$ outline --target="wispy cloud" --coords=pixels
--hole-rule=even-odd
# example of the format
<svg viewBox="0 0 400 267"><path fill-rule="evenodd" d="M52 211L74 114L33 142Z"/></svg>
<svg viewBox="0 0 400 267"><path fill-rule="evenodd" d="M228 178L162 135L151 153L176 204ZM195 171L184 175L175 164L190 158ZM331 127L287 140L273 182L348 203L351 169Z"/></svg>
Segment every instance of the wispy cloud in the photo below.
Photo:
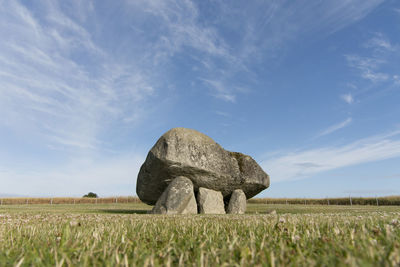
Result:
<svg viewBox="0 0 400 267"><path fill-rule="evenodd" d="M227 45L213 27L202 26L198 21L199 19L199 12L195 3L191 1L180 1L169 0L165 1L146 1L130 2L129 4L136 8L143 10L152 15L151 19L161 20L164 28L164 33L160 36L156 45L163 48L168 51L168 54L178 52L186 46L192 47L197 50L202 51L210 55L219 56L227 59L231 58Z"/></svg>
<svg viewBox="0 0 400 267"><path fill-rule="evenodd" d="M351 124L352 120L352 118L348 118L342 122L339 123L331 126L321 132L317 135L317 137L321 137L327 135L328 135L341 129Z"/></svg>
<svg viewBox="0 0 400 267"><path fill-rule="evenodd" d="M155 88L150 82L150 78L133 64L129 65L117 61L94 42L91 35L87 29L63 13L55 2L49 2L41 7L47 12L45 18L37 19L30 10L17 1L2 3L0 21L0 32L3 37L0 46L0 110L3 115L0 119L0 123L15 124L14 128L22 124L31 125L32 130L48 137L47 142L52 146L56 145L72 147L79 149L95 149L102 141L99 137L111 122L116 120L129 122L133 115L140 106L140 102L153 94ZM9 121L6 117L13 117L14 121ZM83 55L78 58L72 55Z"/></svg>
<svg viewBox="0 0 400 267"><path fill-rule="evenodd" d="M400 76L399 75L395 75L394 74L393 79L396 85L400 85Z"/></svg>
<svg viewBox="0 0 400 267"><path fill-rule="evenodd" d="M382 33L376 33L375 36L367 41L364 46L367 48L371 48L372 49L376 52L381 52L379 53L386 52L392 52L396 50L397 48L396 46L391 43L389 39L385 37Z"/></svg>
<svg viewBox="0 0 400 267"><path fill-rule="evenodd" d="M382 160L391 158L400 157L400 131L394 131L387 134L378 135L355 141L351 143L340 146L330 146L306 150L296 151L273 156L273 157L262 162L262 167L270 174L274 181L280 181L302 179L327 171L349 166Z"/></svg>
<svg viewBox="0 0 400 267"><path fill-rule="evenodd" d="M144 16L144 20L158 25L150 31L157 33L151 41L145 39L149 51L147 57L152 59L155 65L171 64L178 56L184 54L186 58L189 50L193 61L190 66L199 73L198 76L203 77L210 82L205 83L212 91L211 96L230 103L235 103L236 95L241 90L236 90L226 89L231 86L227 81L239 71L244 72L249 72L245 63L240 56L218 30L215 23L211 23L213 19L217 20L217 18L209 17L210 23L204 23L197 3L189 0L183 1L168 0L166 1L143 1L127 2L132 11L140 17Z"/></svg>
<svg viewBox="0 0 400 267"><path fill-rule="evenodd" d="M348 94L344 94L340 96L343 101L344 101L348 104L352 104L354 101L353 95L350 93L346 93Z"/></svg>
<svg viewBox="0 0 400 267"><path fill-rule="evenodd" d="M25 170L20 169L16 170L5 166L0 166L0 181L2 188L7 190L5 193L28 196L81 196L90 191L98 193L101 196L112 196L116 191L120 195L134 195L136 176L145 158L141 155L132 155L127 154L105 159L76 159L63 166L52 167L46 166L46 168L33 167Z"/></svg>
<svg viewBox="0 0 400 267"><path fill-rule="evenodd" d="M364 195L362 196L368 195L379 194L379 195L383 194L384 195L393 194L397 194L398 192L397 190L389 189L380 189L370 190L366 189L364 190L347 190L342 193L344 193L352 195Z"/></svg>
<svg viewBox="0 0 400 267"><path fill-rule="evenodd" d="M270 62L274 65L282 50L289 46L294 39L317 34L333 33L361 19L379 5L383 0L354 1L340 0L333 3L325 2L311 3L307 1L294 2L290 1L255 2L251 4L235 4L220 2L208 2L206 11L208 15L206 21L201 15L205 7L197 2L188 0L184 1L166 0L168 1L127 1L132 12L152 25L152 30L157 29L161 34L153 35L149 46L149 56L157 65L173 60L182 52L190 49L193 59L197 61L197 66L194 62L191 67L200 72L198 76L214 82L208 84L216 93L210 95L225 101L234 103L241 88L233 89L229 81L246 78L246 84L251 88L250 83L258 80L256 67L258 63L267 58L275 58Z"/></svg>
<svg viewBox="0 0 400 267"><path fill-rule="evenodd" d="M345 55L349 67L356 71L358 78L351 83L354 91L358 96L362 95L366 95L367 91L369 97L377 93L398 85L398 78L396 66L392 64L398 57L399 45L393 42L382 33L378 32L362 44L363 50L357 54L353 54ZM352 94L346 94L341 96L344 101L355 100L349 97L354 95ZM366 52L367 56L360 56L361 52ZM370 90L373 88L381 88L373 92ZM383 85L387 89L382 89ZM358 86L353 86L354 84L358 84Z"/></svg>
<svg viewBox="0 0 400 267"><path fill-rule="evenodd" d="M220 21L222 24L233 18L236 18L240 13L247 17L250 12L252 17L244 19L238 19L236 23L233 23L236 31L243 32L244 37L248 42L244 44L239 43L238 47L242 48L243 55L251 57L256 55L262 57L274 57L276 52L286 47L295 39L307 36L320 35L328 35L338 31L353 23L362 19L383 2L385 0L367 0L369 1L357 0L350 1L344 0L340 0L333 2L321 1L323 2L312 2L304 0L292 2L294 1L282 0L284 1L260 2L254 5L238 6L223 2L220 3L223 15Z"/></svg>
<svg viewBox="0 0 400 267"><path fill-rule="evenodd" d="M392 194L394 195L399 193L399 191L392 189L388 189L378 189L370 190L372 189L358 190L349 190L343 191L343 193L351 195L373 196L382 195L388 195Z"/></svg>
<svg viewBox="0 0 400 267"><path fill-rule="evenodd" d="M232 116L227 112L225 112L217 110L216 112L215 110L215 114L220 115L218 116L229 117Z"/></svg>
<svg viewBox="0 0 400 267"><path fill-rule="evenodd" d="M366 57L362 57L355 55L347 55L346 58L350 66L357 69L361 72L361 77L365 79L375 83L389 80L390 77L389 74L377 71L378 67L387 62L383 59Z"/></svg>
<svg viewBox="0 0 400 267"><path fill-rule="evenodd" d="M227 87L226 86L225 84L218 80L212 80L202 79L202 80L211 90L211 94L218 98L223 100L227 102L232 102L233 104L236 100L236 96L233 93L231 89Z"/></svg>

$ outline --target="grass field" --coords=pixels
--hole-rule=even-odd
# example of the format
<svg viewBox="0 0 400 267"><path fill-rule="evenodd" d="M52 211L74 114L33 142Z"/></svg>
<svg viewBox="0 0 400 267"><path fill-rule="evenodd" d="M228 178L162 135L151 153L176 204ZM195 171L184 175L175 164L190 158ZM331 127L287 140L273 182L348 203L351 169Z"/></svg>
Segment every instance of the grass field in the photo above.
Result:
<svg viewBox="0 0 400 267"><path fill-rule="evenodd" d="M237 265L284 266L400 266L400 207L392 206L359 206L281 205L249 204L247 215L223 215L169 216L144 214L151 207L138 203L122 204L40 205L8 205L0 206L0 266L93 266L156 266L160 265L231 266Z"/></svg>

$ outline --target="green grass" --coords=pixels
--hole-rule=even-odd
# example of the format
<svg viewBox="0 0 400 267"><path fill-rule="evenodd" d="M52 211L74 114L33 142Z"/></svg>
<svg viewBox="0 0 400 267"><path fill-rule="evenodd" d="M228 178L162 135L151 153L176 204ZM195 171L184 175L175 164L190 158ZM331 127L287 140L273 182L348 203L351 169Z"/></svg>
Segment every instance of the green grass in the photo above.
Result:
<svg viewBox="0 0 400 267"><path fill-rule="evenodd" d="M189 216L185 215L171 216L142 214L151 207L143 204L83 204L79 205L10 205L0 206L0 266L81 266L144 266L173 265L218 266L222 265L296 266L400 266L400 207L353 206L275 205L249 204L247 215L201 215ZM274 210L277 214L268 214Z"/></svg>

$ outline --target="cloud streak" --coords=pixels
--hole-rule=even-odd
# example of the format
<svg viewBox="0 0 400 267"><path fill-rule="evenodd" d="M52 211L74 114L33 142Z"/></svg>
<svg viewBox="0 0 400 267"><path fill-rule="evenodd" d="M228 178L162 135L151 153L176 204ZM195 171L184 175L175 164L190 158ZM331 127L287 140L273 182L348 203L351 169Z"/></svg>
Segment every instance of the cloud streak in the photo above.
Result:
<svg viewBox="0 0 400 267"><path fill-rule="evenodd" d="M235 103L236 101L236 97L234 93L228 88L227 88L225 84L220 81L216 80L212 80L202 79L202 80L211 90L212 95L227 102Z"/></svg>
<svg viewBox="0 0 400 267"><path fill-rule="evenodd" d="M341 129L346 127L351 124L352 120L352 118L348 118L342 122L339 123L331 126L321 132L317 135L317 137L321 137L327 135L328 135Z"/></svg>
<svg viewBox="0 0 400 267"><path fill-rule="evenodd" d="M225 23L224 17L231 23L230 19L237 17L239 13L247 16L248 13L253 15L249 18L238 19L234 25L237 31L242 31L243 37L250 41L246 44L240 44L236 47L242 48L240 55L250 57L257 55L267 57L274 57L274 54L291 43L294 39L303 37L316 38L311 36L319 34L328 35L338 31L362 19L383 2L385 0L367 0L369 1L357 0L350 1L344 0L340 0L333 2L303 1L294 1L285 0L281 1L260 2L257 4L244 6L221 2L221 8L223 15L220 23Z"/></svg>
<svg viewBox="0 0 400 267"><path fill-rule="evenodd" d="M267 58L273 65L278 56L295 40L299 38L309 38L317 33L331 34L363 18L384 1L382 0L355 1L339 0L334 3L301 1L295 2L286 0L282 1L255 2L251 4L236 4L220 2L207 2L205 9L202 3L187 0L183 1L167 0L169 1L134 1L127 2L131 12L155 26L150 31L160 31L149 44L149 57L158 65L174 59L189 49L194 60L193 64L199 72L197 76L209 81L206 85L213 92L209 95L226 102L235 103L241 91L232 86L233 81L244 79L247 86L257 80L258 64ZM203 12L207 12L207 21L202 16Z"/></svg>
<svg viewBox="0 0 400 267"><path fill-rule="evenodd" d="M48 138L49 145L55 146L72 147L76 149L95 149L102 141L100 136L112 121L129 121L126 116L137 113L142 101L154 94L154 86L149 82L150 78L138 69L137 65L128 65L116 61L98 45L94 42L90 33L83 27L62 12L55 2L50 2L42 7L46 10L47 14L43 19L36 18L31 11L17 1L4 3L0 9L0 23L7 26L1 27L0 32L3 37L0 46L0 110L3 115L0 122L11 127L17 127L22 124L30 125L33 130ZM74 57L73 54L82 55L82 59ZM15 121L8 121L6 117L13 117ZM99 66L94 69L92 64Z"/></svg>
<svg viewBox="0 0 400 267"><path fill-rule="evenodd" d="M383 160L393 158L400 157L400 131L394 131L390 133L374 136L363 139L347 144L340 146L330 146L307 150L298 151L277 155L269 159L262 162L262 167L269 172L274 181L287 181L308 178L317 174L332 170L354 165Z"/></svg>
<svg viewBox="0 0 400 267"><path fill-rule="evenodd" d="M346 94L341 95L342 100L346 102L348 104L352 104L354 101L353 95L350 93Z"/></svg>
<svg viewBox="0 0 400 267"><path fill-rule="evenodd" d="M389 80L390 76L386 73L375 71L383 64L387 62L384 59L365 57L361 57L357 55L347 55L346 58L350 66L360 71L361 75L362 78L370 81L374 83L383 82Z"/></svg>
<svg viewBox="0 0 400 267"><path fill-rule="evenodd" d="M98 193L101 197L108 196L112 196L116 191L120 195L134 195L136 176L144 159L141 155L133 155L122 155L112 159L84 160L75 160L67 165L62 167L41 169L37 168L26 170L11 170L5 166L0 166L0 181L3 189L7 189L7 194L30 196L81 196L90 191Z"/></svg>
<svg viewBox="0 0 400 267"><path fill-rule="evenodd" d="M391 75L391 72L386 68L397 54L399 50L399 46L393 43L381 33L375 33L373 37L366 41L363 46L368 50L368 54L372 56L348 55L345 56L349 66L354 69L358 70L362 79L369 81L375 84L386 82L396 83L396 73ZM385 69L385 71L381 70Z"/></svg>
<svg viewBox="0 0 400 267"><path fill-rule="evenodd" d="M396 50L398 48L392 44L384 35L380 33L376 33L374 37L367 41L365 45L366 48L370 48L374 50L376 52L382 53L387 52L392 52Z"/></svg>

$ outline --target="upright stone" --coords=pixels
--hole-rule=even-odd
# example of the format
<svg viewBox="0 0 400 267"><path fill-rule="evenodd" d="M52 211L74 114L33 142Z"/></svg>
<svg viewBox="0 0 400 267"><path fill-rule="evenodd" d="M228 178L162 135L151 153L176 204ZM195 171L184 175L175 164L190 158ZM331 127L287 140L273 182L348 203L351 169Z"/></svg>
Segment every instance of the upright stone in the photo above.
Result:
<svg viewBox="0 0 400 267"><path fill-rule="evenodd" d="M246 196L243 191L244 190L239 189L235 189L237 190L234 190L231 196L228 206L227 213L232 214L244 214L246 210L246 205L247 203Z"/></svg>
<svg viewBox="0 0 400 267"><path fill-rule="evenodd" d="M193 188L193 184L190 179L182 176L179 176L170 183L156 203L151 213L156 214L197 214L197 205L195 197Z"/></svg>
<svg viewBox="0 0 400 267"><path fill-rule="evenodd" d="M199 212L203 214L225 214L224 204L223 200L223 196L221 192L212 190L200 187L199 190L197 199L199 207Z"/></svg>

